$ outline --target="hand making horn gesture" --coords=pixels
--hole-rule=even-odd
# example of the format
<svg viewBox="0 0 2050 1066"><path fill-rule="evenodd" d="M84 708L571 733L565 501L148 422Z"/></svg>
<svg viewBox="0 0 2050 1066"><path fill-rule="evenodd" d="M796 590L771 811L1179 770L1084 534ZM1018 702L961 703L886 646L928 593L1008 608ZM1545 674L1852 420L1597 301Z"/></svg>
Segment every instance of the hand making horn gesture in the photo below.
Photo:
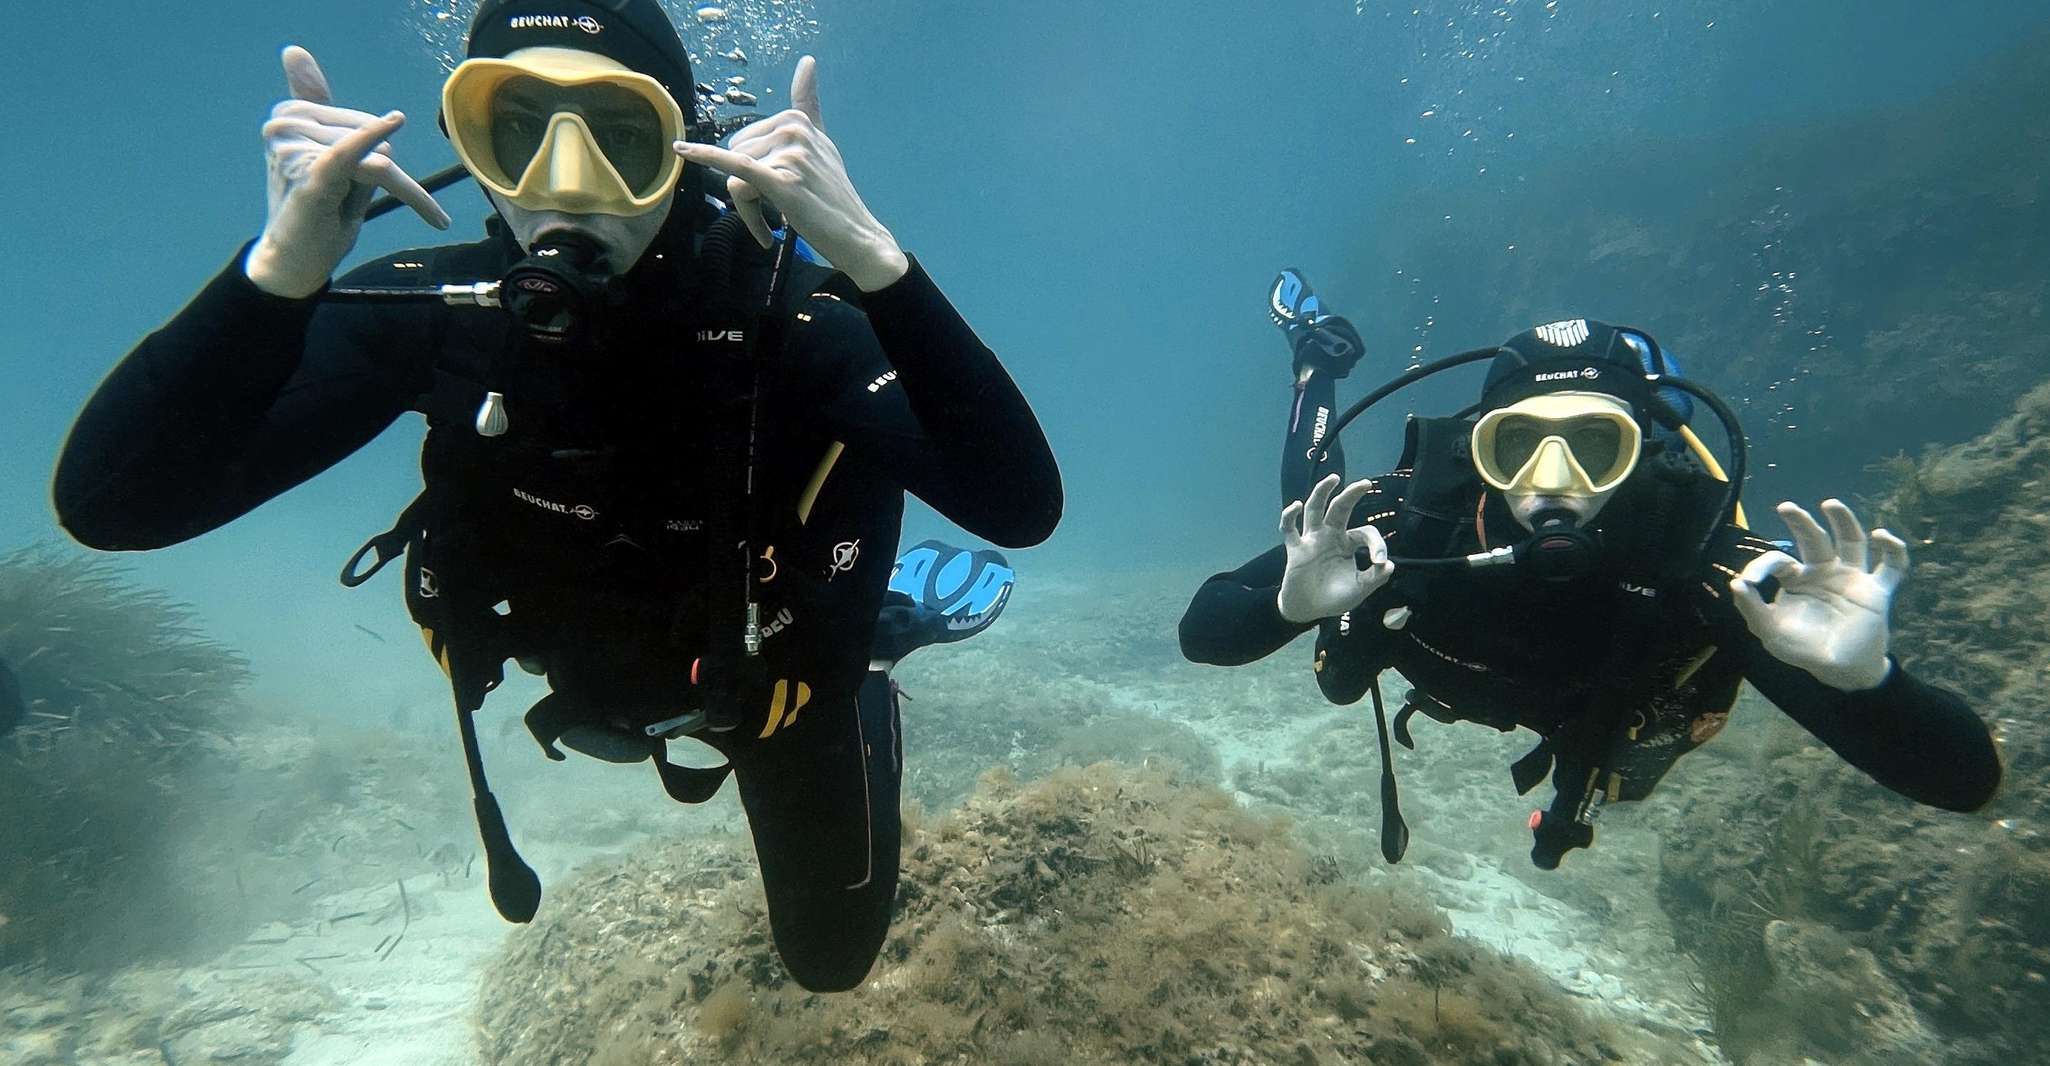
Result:
<svg viewBox="0 0 2050 1066"><path fill-rule="evenodd" d="M792 108L747 126L733 135L727 148L678 140L673 147L683 158L729 175L728 188L736 209L757 241L767 248L774 241L759 204L766 199L805 240L864 291L876 291L893 283L908 270L908 261L892 234L869 211L852 185L839 149L824 131L816 84L816 60L808 55L798 62L791 89Z"/></svg>
<svg viewBox="0 0 2050 1066"><path fill-rule="evenodd" d="M276 105L262 130L268 170L268 216L264 231L249 253L243 269L255 285L274 295L300 299L319 291L354 245L375 189L385 189L438 229L447 229L451 219L434 198L393 160L387 139L406 122L398 110L380 115L334 106L329 84L310 52L296 45L285 49L282 59L290 96Z"/></svg>
<svg viewBox="0 0 2050 1066"><path fill-rule="evenodd" d="M1889 611L1892 595L1908 572L1909 560L1906 543L1882 528L1869 536L1849 506L1832 498L1820 506L1831 528L1826 531L1808 511L1788 501L1777 508L1793 534L1800 559L1775 551L1758 556L1730 584L1734 602L1749 628L1773 657L1805 670L1824 683L1847 692L1877 687L1888 677ZM1779 595L1767 604L1757 587L1769 578L1778 580Z"/></svg>

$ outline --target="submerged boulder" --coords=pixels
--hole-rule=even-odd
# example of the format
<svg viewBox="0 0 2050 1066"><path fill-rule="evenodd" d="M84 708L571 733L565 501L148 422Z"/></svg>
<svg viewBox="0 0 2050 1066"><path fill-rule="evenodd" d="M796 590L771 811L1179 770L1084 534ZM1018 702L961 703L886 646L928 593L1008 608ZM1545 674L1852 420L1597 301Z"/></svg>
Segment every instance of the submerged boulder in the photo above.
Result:
<svg viewBox="0 0 2050 1066"><path fill-rule="evenodd" d="M1868 780L1788 723L1760 731L1751 757L1706 767L1669 811L1661 873L1661 897L1705 970L1724 1043L1741 1059L1748 1050L1771 1062L1792 1041L1801 1053L1829 1061L1988 1064L2033 1061L2050 1041L2050 726L2050 532L2050 385L2027 392L2010 416L1972 442L1888 464L1894 484L1873 515L1910 541L1916 568L1894 603L1895 652L1918 676L1962 693L1995 728L2008 769L2002 792L1986 811L1962 816L1915 805ZM1871 973L1853 978L1801 963L1818 943L1838 944ZM1867 990L1840 1006L1847 980ZM1786 1002L1811 1004L1805 1012L1780 1011Z"/></svg>
<svg viewBox="0 0 2050 1066"><path fill-rule="evenodd" d="M768 944L760 884L741 848L681 844L589 877L557 895L493 968L481 998L486 1060L507 1066L556 1062L1319 1064L1679 1062L1678 1049L1591 1022L1573 1000L1525 964L1450 935L1436 908L1381 884L1350 884L1298 848L1286 823L1246 812L1225 793L1160 770L1133 770L1102 762L1025 785L994 771L964 806L940 819L909 819L898 917L881 960L860 990L823 997L792 985Z"/></svg>

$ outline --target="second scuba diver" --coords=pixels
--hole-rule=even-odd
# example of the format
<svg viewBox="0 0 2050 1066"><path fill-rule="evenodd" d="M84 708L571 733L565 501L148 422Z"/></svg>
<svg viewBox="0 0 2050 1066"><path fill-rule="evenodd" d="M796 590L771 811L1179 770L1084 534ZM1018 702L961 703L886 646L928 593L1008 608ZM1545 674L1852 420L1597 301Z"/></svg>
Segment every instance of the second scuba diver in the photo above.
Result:
<svg viewBox="0 0 2050 1066"><path fill-rule="evenodd" d="M1551 777L1555 798L1531 818L1534 863L1553 869L1568 850L1589 845L1604 803L1644 799L1676 760L1721 731L1744 681L1872 779L1918 802L1960 812L1982 807L1996 792L2002 769L1989 729L1957 695L1919 682L1889 653L1889 601L1909 569L1906 545L1884 529L1868 534L1847 505L1825 500L1822 522L1792 502L1779 506L1799 559L1742 526L1742 433L1724 404L1685 378L1648 333L1585 319L1551 323L1402 375L1332 420L1333 384L1359 356L1358 334L1324 310L1296 272L1278 278L1269 306L1295 353L1296 402L1283 459L1282 544L1201 586L1180 624L1182 651L1191 661L1228 666L1256 661L1316 628L1315 672L1322 692L1340 705L1373 695L1382 754L1383 855L1395 862L1406 848L1378 674L1393 667L1412 685L1392 732L1407 747L1412 715L1536 732L1541 742L1511 768L1519 793ZM1437 371L1484 361L1490 364L1478 404L1457 416L1409 419L1402 458L1391 472L1343 487L1337 436L1345 424L1378 399ZM1734 443L1727 476L1688 424L1697 403L1713 410Z"/></svg>
<svg viewBox="0 0 2050 1066"><path fill-rule="evenodd" d="M406 604L454 689L495 905L511 921L532 918L541 886L515 851L483 776L472 718L511 660L546 677L550 691L526 720L552 759L558 742L615 762L654 762L670 795L699 803L735 776L761 864L775 944L796 981L810 990L847 990L865 977L886 935L897 884L902 743L888 665L918 645L969 635L996 615L1010 584L999 556L921 545L893 567L907 489L974 534L1011 547L1050 536L1063 508L1059 471L1038 423L1005 369L858 196L819 117L813 61L800 61L789 110L739 129L723 149L697 114L689 56L658 0L485 0L441 100L446 135L497 211L487 240L387 254L331 283L380 187L443 229L449 217L393 160L385 140L405 121L337 106L313 57L294 47L284 55L291 94L264 127L270 178L268 224L189 305L118 364L78 417L57 468L53 495L62 525L82 543L109 551L157 549L213 530L331 467L413 409L428 417L421 497L344 572L352 585L404 550ZM704 771L668 764L662 741L687 732L711 744L730 765ZM809 247L838 272L806 262Z"/></svg>

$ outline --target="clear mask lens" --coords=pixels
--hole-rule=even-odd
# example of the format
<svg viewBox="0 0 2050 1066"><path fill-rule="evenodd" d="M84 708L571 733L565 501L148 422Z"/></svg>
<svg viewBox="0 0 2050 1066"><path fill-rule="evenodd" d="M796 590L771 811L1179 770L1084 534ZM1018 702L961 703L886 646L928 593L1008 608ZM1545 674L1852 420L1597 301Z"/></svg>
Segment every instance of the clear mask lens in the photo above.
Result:
<svg viewBox="0 0 2050 1066"><path fill-rule="evenodd" d="M1528 479L1533 464L1548 442L1558 442L1576 473L1581 491L1602 492L1620 482L1634 467L1640 437L1635 426L1625 415L1604 413L1555 419L1508 411L1491 415L1479 426L1475 455L1477 467L1491 485L1506 491Z"/></svg>
<svg viewBox="0 0 2050 1066"><path fill-rule="evenodd" d="M662 178L670 141L664 137L664 123L653 105L642 94L620 85L600 83L560 87L534 77L509 78L493 96L490 105L490 139L494 160L502 172L515 180L524 174L539 153L557 116L567 113L580 116L596 147L635 196L651 195Z"/></svg>

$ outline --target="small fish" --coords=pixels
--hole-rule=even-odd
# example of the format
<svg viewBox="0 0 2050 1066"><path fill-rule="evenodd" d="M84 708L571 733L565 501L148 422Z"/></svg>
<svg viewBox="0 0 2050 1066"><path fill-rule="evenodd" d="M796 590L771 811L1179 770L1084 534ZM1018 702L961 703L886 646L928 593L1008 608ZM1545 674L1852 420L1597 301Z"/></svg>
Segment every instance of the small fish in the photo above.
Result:
<svg viewBox="0 0 2050 1066"><path fill-rule="evenodd" d="M745 64L750 60L747 55L740 47L737 47L724 54L724 58L733 62Z"/></svg>
<svg viewBox="0 0 2050 1066"><path fill-rule="evenodd" d="M729 16L727 9L716 5L706 5L698 7L693 14L701 24L712 24L725 22Z"/></svg>
<svg viewBox="0 0 2050 1066"><path fill-rule="evenodd" d="M354 628L381 643L388 643L385 638L376 632L360 624L355 624Z"/></svg>
<svg viewBox="0 0 2050 1066"><path fill-rule="evenodd" d="M748 106L756 104L758 99L754 94L737 88L730 88L723 95L728 103L743 106Z"/></svg>

